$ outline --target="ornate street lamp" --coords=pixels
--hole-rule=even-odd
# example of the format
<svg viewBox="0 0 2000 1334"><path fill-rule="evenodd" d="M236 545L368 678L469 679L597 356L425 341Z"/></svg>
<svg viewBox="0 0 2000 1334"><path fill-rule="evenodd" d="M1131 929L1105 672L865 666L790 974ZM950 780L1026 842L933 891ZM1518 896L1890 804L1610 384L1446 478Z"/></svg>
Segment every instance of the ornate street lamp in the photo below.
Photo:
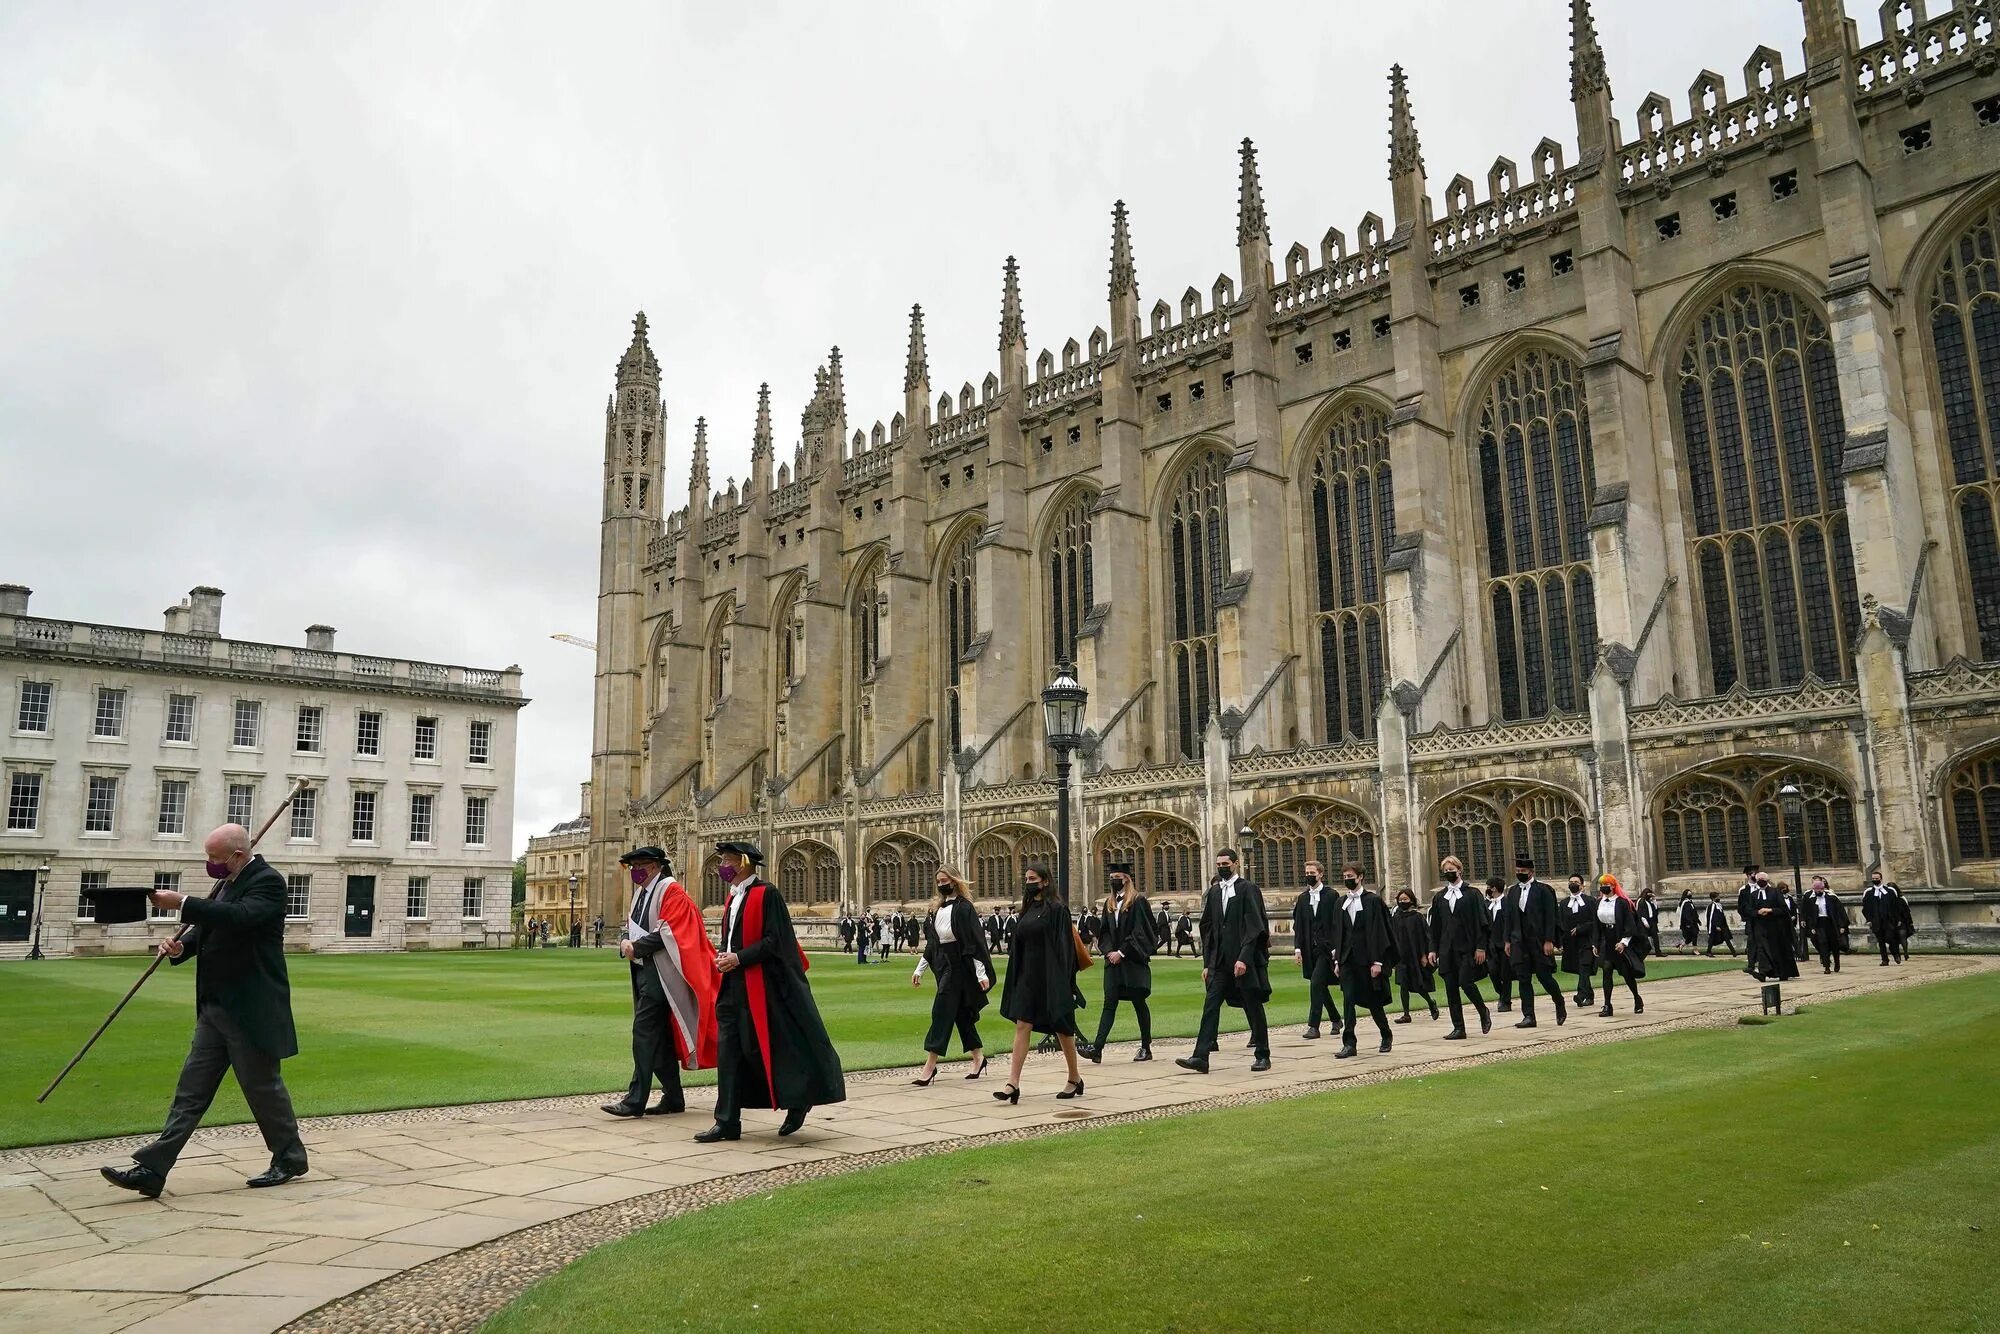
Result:
<svg viewBox="0 0 2000 1334"><path fill-rule="evenodd" d="M576 901L579 887L579 875L572 872L568 879L568 885L570 897L569 915L570 943L575 945L580 943L580 939L576 933L578 924Z"/></svg>
<svg viewBox="0 0 2000 1334"><path fill-rule="evenodd" d="M1057 888L1066 907L1070 899L1070 818L1069 795L1070 756L1082 742L1082 721L1088 692L1076 679L1070 663L1058 664L1054 680L1041 693L1047 742L1055 752L1058 796L1057 817Z"/></svg>
<svg viewBox="0 0 2000 1334"><path fill-rule="evenodd" d="M1803 810L1803 794L1796 784L1788 780L1781 787L1778 794L1779 803L1786 826L1785 837L1791 853L1794 870L1793 888L1795 895L1803 895L1802 860L1802 847L1804 827Z"/></svg>
<svg viewBox="0 0 2000 1334"><path fill-rule="evenodd" d="M31 950L27 958L31 960L43 960L45 956L41 948L42 926L45 907L46 890L52 867L45 861L37 867L37 891L35 913L34 936Z"/></svg>

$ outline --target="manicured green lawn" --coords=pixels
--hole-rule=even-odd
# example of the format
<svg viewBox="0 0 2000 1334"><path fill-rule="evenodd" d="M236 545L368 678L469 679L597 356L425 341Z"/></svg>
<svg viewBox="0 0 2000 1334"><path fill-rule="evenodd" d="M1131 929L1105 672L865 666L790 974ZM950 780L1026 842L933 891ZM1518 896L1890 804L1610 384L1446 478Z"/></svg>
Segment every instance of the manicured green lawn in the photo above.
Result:
<svg viewBox="0 0 2000 1334"><path fill-rule="evenodd" d="M794 1187L676 1219L601 1250L533 1289L487 1326L493 1333L625 1331L640 1312L649 1328L896 1330L1534 1329L1935 1331L2000 1327L2000 976L1990 975L1822 1006L1767 1026L1688 1031L1304 1098L955 1154Z"/></svg>
<svg viewBox="0 0 2000 1334"><path fill-rule="evenodd" d="M301 1115L316 1115L602 1091L623 1086L630 1074L630 987L628 970L611 949L299 956L288 960L302 1054L285 1065L286 1078ZM139 957L0 964L0 1023L4 1023L6 1061L0 1064L0 1147L154 1131L162 1121L187 1044L192 1022L193 967L162 968L48 1103L35 1104L38 1095L145 966ZM810 977L831 1034L849 1069L919 1063L933 988L909 986L910 955L862 968L842 955L815 955ZM1191 1036L1199 1025L1199 963L1186 959L1156 964L1155 1035ZM1274 962L1273 1022L1302 1023L1305 992L1294 968ZM249 1119L232 1079L226 1082L207 1123ZM1010 1038L1009 1026L998 1018L997 993L981 1027L997 1053ZM1102 975L1085 974L1086 1024L1094 1031ZM1655 973L1726 966L1726 961L1655 961ZM1137 1036L1129 1007L1122 1007L1115 1039ZM1240 1030L1239 1011L1224 1015ZM713 1082L706 1071L689 1082Z"/></svg>

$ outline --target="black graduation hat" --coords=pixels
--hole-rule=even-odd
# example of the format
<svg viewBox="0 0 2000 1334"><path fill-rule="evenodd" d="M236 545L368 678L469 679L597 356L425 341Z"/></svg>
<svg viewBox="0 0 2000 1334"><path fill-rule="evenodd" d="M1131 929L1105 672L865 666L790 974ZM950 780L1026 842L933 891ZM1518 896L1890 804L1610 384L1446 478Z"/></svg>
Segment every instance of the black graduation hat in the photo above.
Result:
<svg viewBox="0 0 2000 1334"><path fill-rule="evenodd" d="M1105 868L1107 874L1121 874L1131 877L1135 876L1133 863L1125 861L1117 861L1115 862L1107 862Z"/></svg>
<svg viewBox="0 0 2000 1334"><path fill-rule="evenodd" d="M91 920L100 925L130 924L147 920L149 913L148 897L152 891L148 888L130 887L100 887L80 890L80 898L91 904Z"/></svg>
<svg viewBox="0 0 2000 1334"><path fill-rule="evenodd" d="M651 861L666 866L668 860L666 855L660 847L653 845L644 845L633 849L619 858L620 863L629 865L642 860Z"/></svg>
<svg viewBox="0 0 2000 1334"><path fill-rule="evenodd" d="M721 853L735 853L745 858L754 865L761 865L766 860L760 850L753 844L746 841L721 841L716 846L716 852Z"/></svg>
<svg viewBox="0 0 2000 1334"><path fill-rule="evenodd" d="M1517 870L1521 869L1534 870L1534 862L1531 856L1524 852L1517 855L1514 863Z"/></svg>

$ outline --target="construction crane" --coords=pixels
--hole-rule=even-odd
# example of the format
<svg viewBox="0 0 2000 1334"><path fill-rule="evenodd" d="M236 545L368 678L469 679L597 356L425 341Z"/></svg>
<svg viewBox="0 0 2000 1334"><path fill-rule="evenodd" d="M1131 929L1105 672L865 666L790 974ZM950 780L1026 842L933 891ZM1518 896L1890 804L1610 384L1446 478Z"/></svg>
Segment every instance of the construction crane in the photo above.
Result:
<svg viewBox="0 0 2000 1334"><path fill-rule="evenodd" d="M566 633L556 633L549 636L555 640L582 649L595 652L597 648L595 641Z"/></svg>

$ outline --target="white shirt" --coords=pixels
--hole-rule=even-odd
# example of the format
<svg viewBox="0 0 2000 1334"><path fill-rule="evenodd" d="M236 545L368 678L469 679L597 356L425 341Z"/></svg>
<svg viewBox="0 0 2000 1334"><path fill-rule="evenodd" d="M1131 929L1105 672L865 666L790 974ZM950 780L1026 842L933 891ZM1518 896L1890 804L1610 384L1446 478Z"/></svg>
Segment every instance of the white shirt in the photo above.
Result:
<svg viewBox="0 0 2000 1334"><path fill-rule="evenodd" d="M1616 920L1616 908L1614 898L1601 898L1596 911L1597 920L1604 925L1613 925Z"/></svg>
<svg viewBox="0 0 2000 1334"><path fill-rule="evenodd" d="M725 949L732 936L740 907L747 891L739 885L733 885L730 890L727 905L723 938Z"/></svg>
<svg viewBox="0 0 2000 1334"><path fill-rule="evenodd" d="M1830 912L1827 900L1828 896L1825 891L1814 893L1814 898L1818 915L1822 917L1830 916Z"/></svg>
<svg viewBox="0 0 2000 1334"><path fill-rule="evenodd" d="M1447 884L1444 890L1444 895L1448 910L1454 910L1461 893L1457 883Z"/></svg>
<svg viewBox="0 0 2000 1334"><path fill-rule="evenodd" d="M1344 906L1351 922L1357 921L1362 905L1361 890L1357 888L1347 894Z"/></svg>
<svg viewBox="0 0 2000 1334"><path fill-rule="evenodd" d="M1568 899L1567 904L1568 909L1574 911L1585 903L1584 896L1579 892L1573 891Z"/></svg>
<svg viewBox="0 0 2000 1334"><path fill-rule="evenodd" d="M1237 877L1233 875L1218 882L1221 888L1220 901L1220 906L1225 912L1234 893Z"/></svg>
<svg viewBox="0 0 2000 1334"><path fill-rule="evenodd" d="M951 922L953 903L947 903L938 909L934 919L934 924L940 943L955 943L956 939ZM988 975L983 964L975 958L972 962L977 978L982 985L986 984ZM927 966L927 960L920 955L912 978L921 978Z"/></svg>
<svg viewBox="0 0 2000 1334"><path fill-rule="evenodd" d="M1308 888L1309 904L1309 911L1316 916L1321 889L1320 885L1314 884Z"/></svg>

